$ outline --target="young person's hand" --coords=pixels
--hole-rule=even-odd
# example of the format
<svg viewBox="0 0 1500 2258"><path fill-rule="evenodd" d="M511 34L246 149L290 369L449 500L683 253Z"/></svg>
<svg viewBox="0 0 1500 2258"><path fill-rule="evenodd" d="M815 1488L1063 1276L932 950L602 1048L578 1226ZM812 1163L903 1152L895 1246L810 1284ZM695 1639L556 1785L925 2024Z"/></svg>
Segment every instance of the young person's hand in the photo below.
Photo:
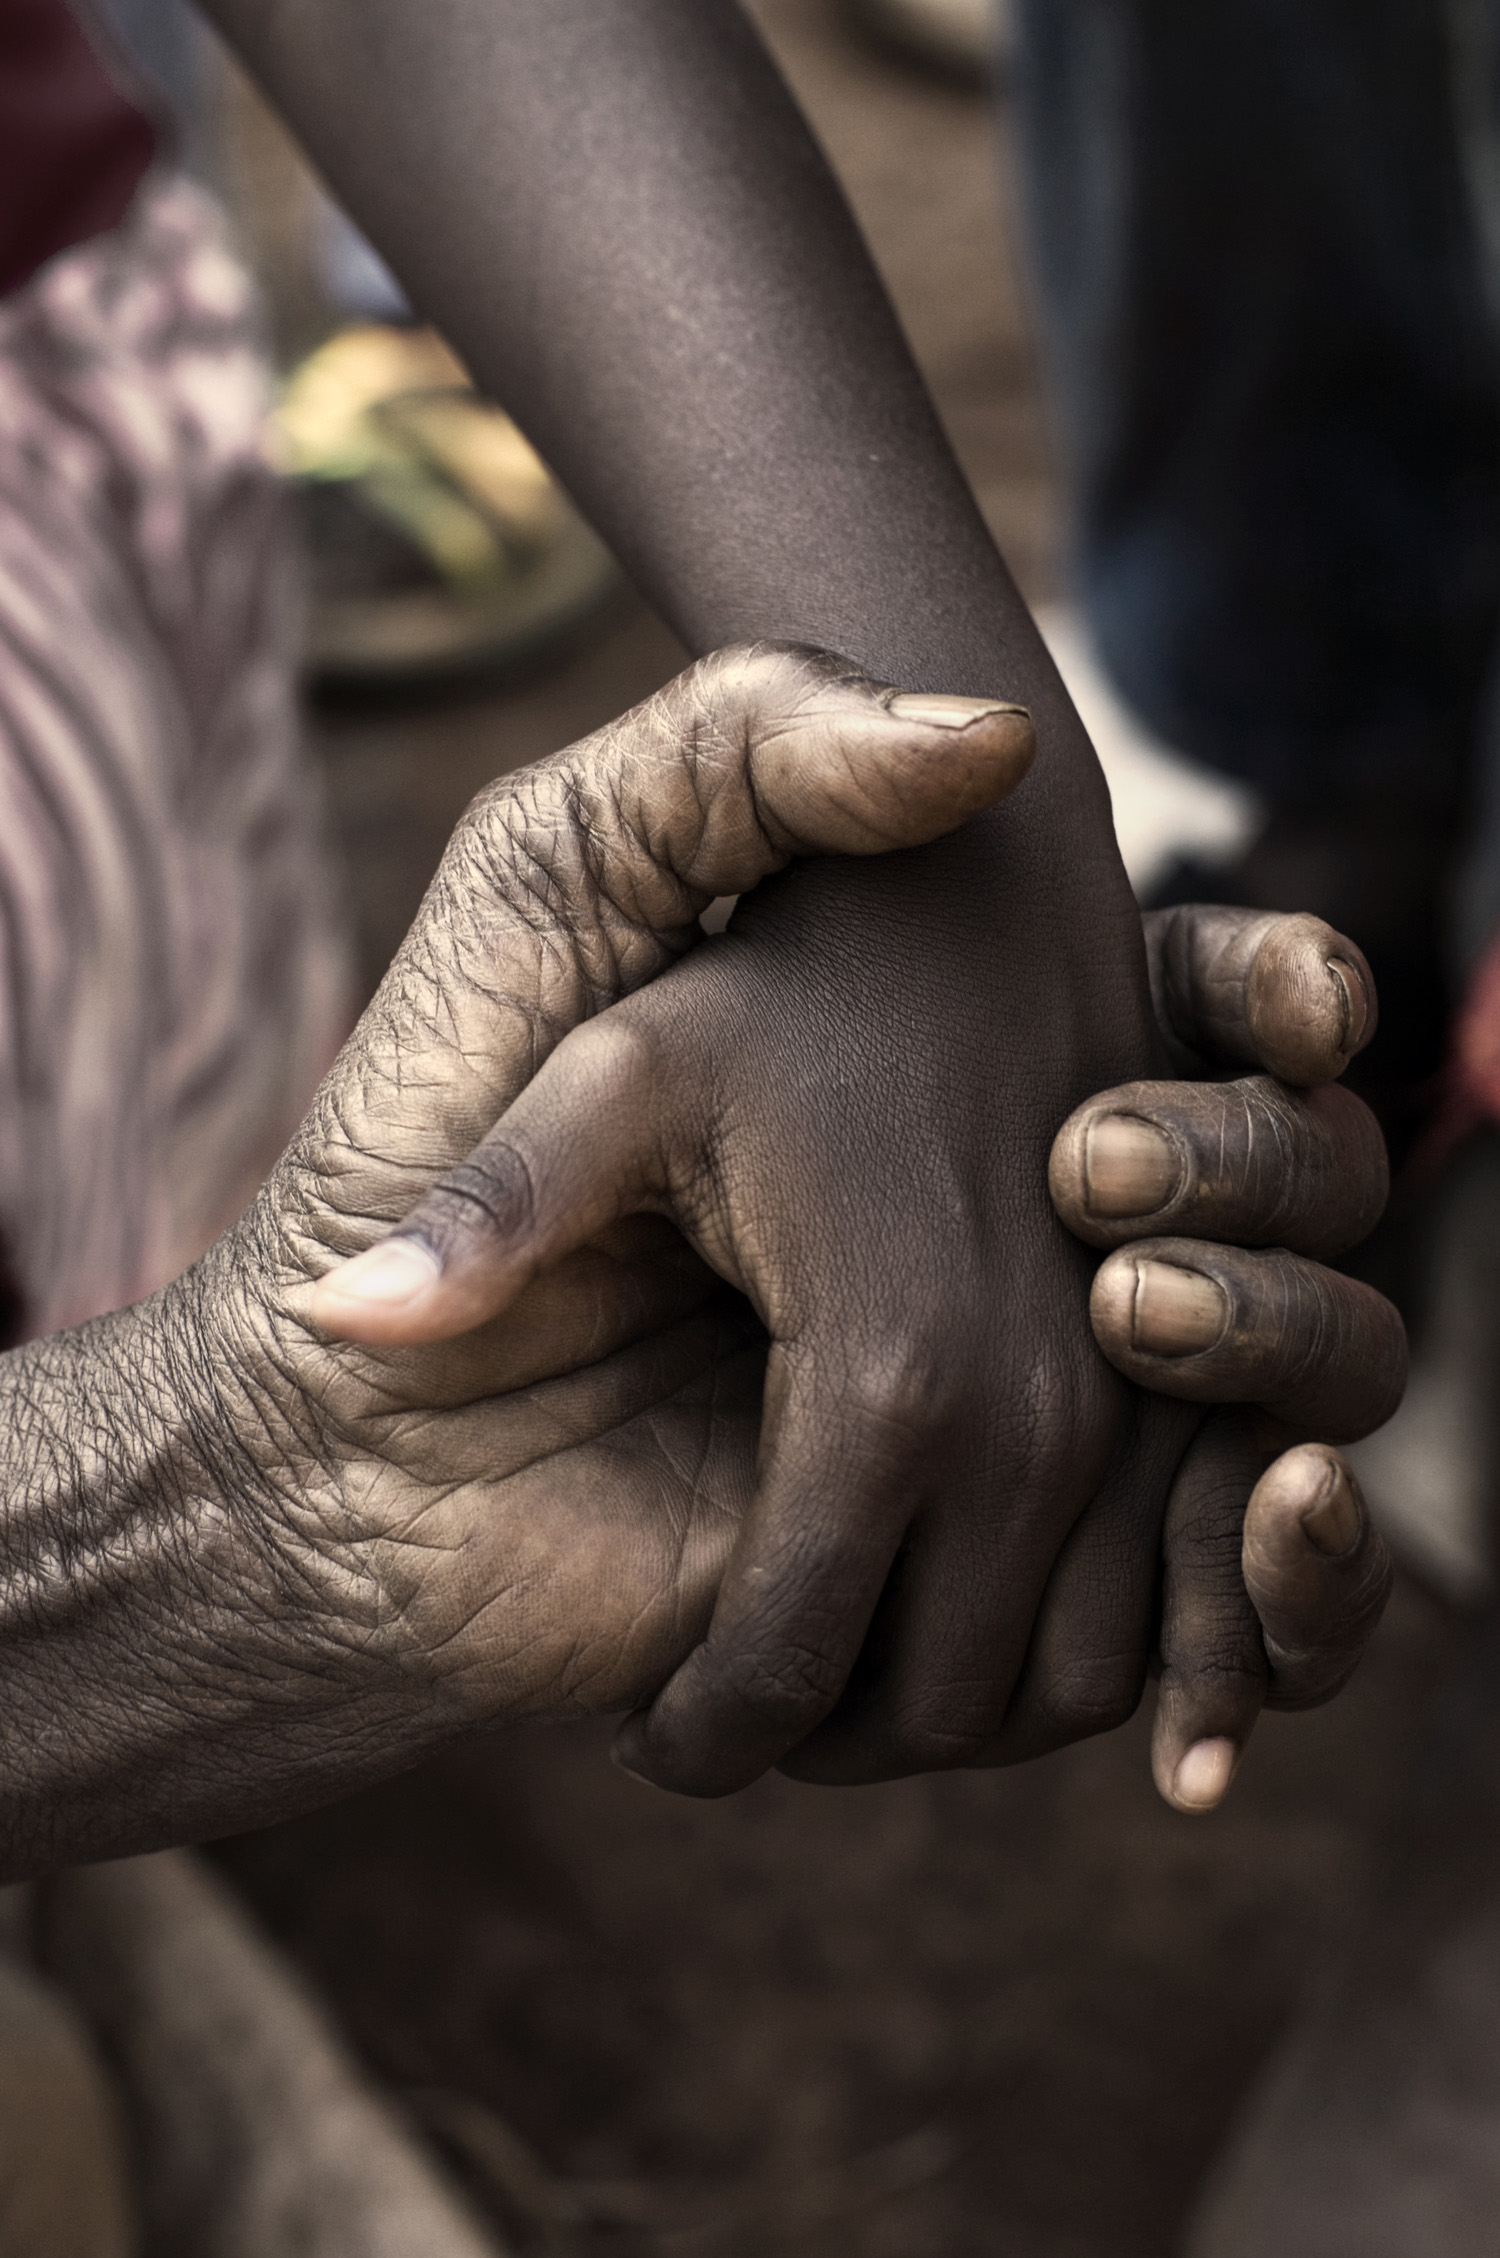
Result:
<svg viewBox="0 0 1500 2258"><path fill-rule="evenodd" d="M779 1343L788 1300L778 1265L789 1235L838 1178L823 1155L784 1151L772 1204L753 1197L758 1172L741 1173L734 1128L758 1134L753 1097L740 1088L732 1041L696 1058L670 1039L674 1025L640 1009L681 978L684 967L568 1038L492 1131L417 1202L390 1240L325 1281L312 1306L317 1322L348 1337L387 1343L448 1339L494 1317L559 1261L575 1261L590 1235L630 1210L665 1209L721 1272L746 1288ZM1031 1591L987 1585L971 1594L972 1617L1002 1624L1014 1647L996 1727L974 1748L962 1703L952 1726L930 1715L941 1759L1004 1760L1118 1721L1137 1701L1155 1626L1161 1519L1171 1489L1176 1524L1194 1527L1195 1501L1211 1491L1215 1515L1230 1515L1236 1558L1245 1500L1269 1454L1223 1422L1194 1444L1192 1415L1174 1414L1140 1481L1129 1463L1095 1480L1088 1514ZM824 1633L845 1645L834 1721L788 1758L790 1769L832 1779L913 1767L918 1739L881 1723L892 1701L890 1640L871 1639L844 1691L875 1600L865 1587L825 1588ZM812 1595L791 1587L791 1604L804 1609L827 1575L830 1514L835 1564L860 1531L846 1528L859 1490L816 1481L817 1465L782 1479L787 1551L767 1583L753 1519L736 1552L747 1640L778 1631L777 1603L795 1561L807 1562ZM866 1305L888 1306L911 1277L904 1238L895 1232L874 1249L849 1243L835 1252L870 1277ZM1345 1185L1332 1195L1313 1141L1287 1151L1290 1170L1326 1237L1336 1237L1350 1206ZM871 1405L822 1376L824 1390L800 1414L831 1421L833 1435L814 1439L824 1455L870 1416ZM676 1166L724 1096L723 1077L739 1095L716 1173ZM1370 1393L1367 1342L1351 1337L1329 1357L1324 1378L1331 1399ZM1384 1159L1378 1138L1353 1156L1359 1220L1365 1228L1384 1200ZM1223 1653L1212 1625L1191 1660L1205 1682L1242 1660L1239 1620ZM953 1666L949 1626L932 1622L933 1652L914 1655L915 1666L940 1683ZM927 1161L925 1115L918 1111L904 1159L919 1168ZM917 1435L944 1410L941 1389L932 1404L914 1403L909 1424ZM775 1396L761 1436L761 1469L777 1447ZM1277 997L1285 1042L1298 998L1284 983ZM1327 1631L1340 1654L1351 1644L1341 1617ZM754 1026L742 1030L751 1075L757 1058ZM711 965L726 949L717 941L698 953ZM828 665L788 653L784 666ZM1222 1393L1236 1393L1230 1358ZM916 1487L894 1502L912 1512ZM757 1588L769 1621L755 1619ZM1386 1361L1383 1386L1400 1388ZM773 1721L788 1732L787 1704Z"/></svg>
<svg viewBox="0 0 1500 2258"><path fill-rule="evenodd" d="M380 1239L516 1099L567 1032L702 940L697 916L713 895L748 888L801 853L864 855L929 839L1013 789L1034 745L1026 715L994 701L910 701L817 654L761 650L703 663L624 721L483 793L461 823L410 935L289 1150L248 1215L187 1276L146 1303L0 1358L6 1512L0 1527L0 1853L9 1874L248 1825L398 1768L463 1726L644 1702L702 1635L753 1479L765 1342L752 1315L656 1216L626 1218L531 1286L504 1316L443 1345L377 1350L332 1340L311 1318L334 1263ZM415 1257L410 1237L380 1247L385 1279Z"/></svg>
<svg viewBox="0 0 1500 2258"><path fill-rule="evenodd" d="M490 394L505 403L686 647L700 653L757 638L835 650L908 689L1020 698L1034 713L1042 755L1025 793L932 845L878 860L804 862L758 892L724 939L558 1050L457 1188L489 1201L490 1306L607 1215L663 1201L723 1276L744 1284L775 1336L755 1499L705 1635L626 1738L631 1761L666 1785L718 1793L788 1754L853 1778L987 1758L1009 1729L1039 1606L1098 1526L1119 1533L1132 1570L1077 1610L1046 1695L1058 1730L1090 1730L1136 1699L1136 1630L1118 1632L1119 1661L1082 1666L1119 1609L1130 1626L1154 1607L1159 1521L1194 1418L1161 1397L1132 1392L1097 1355L1087 1320L1088 1261L1050 1211L1044 1165L1058 1122L1092 1090L1153 1072L1157 1054L1140 932L1093 750L954 460L850 215L738 0L320 0L315 8L207 0L345 203ZM454 1259L452 1319L470 1291Z"/></svg>
<svg viewBox="0 0 1500 2258"><path fill-rule="evenodd" d="M334 1339L349 1256L376 1245L389 1287L428 1275L428 1259L392 1226L471 1147L570 1030L702 943L696 916L710 895L746 887L797 849L867 852L931 832L1012 788L1030 759L1030 727L1016 711L915 708L816 654L760 651L699 666L637 714L481 795L458 830L411 935L284 1161L248 1216L186 1278L145 1304L0 1359L8 1511L0 1531L0 1854L10 1875L255 1823L397 1769L466 1725L644 1704L702 1638L754 1484L766 1346L755 1317L659 1216L629 1217L534 1281L506 1313L447 1343L370 1349ZM1064 1650L1063 1692L1030 1662L1014 1710L1013 1756L1116 1720L1138 1697L1162 1572L1157 1522L1092 1516L1120 1575L1078 1579L1074 1546L1032 1648ZM1359 1642L1339 1576L1323 1573L1317 1540L1348 1517L1342 1490L1320 1500L1284 1481L1250 1516L1264 1531L1254 1590L1268 1639L1309 1649L1327 1681ZM1240 1516L1263 1455L1229 1454L1197 1525L1176 1516L1167 1571L1195 1547L1238 1575ZM1176 1668L1194 1686L1244 1668L1245 1628L1231 1596L1222 1605L1177 1607ZM1085 1698L1124 1652L1129 1666L1110 1707ZM463 1237L462 1178L447 1213ZM490 1221L476 1206L467 1222L484 1245Z"/></svg>
<svg viewBox="0 0 1500 2258"><path fill-rule="evenodd" d="M1395 1311L1370 1289L1314 1260L1346 1252L1371 1230L1389 1188L1384 1145L1373 1115L1335 1080L1376 1030L1376 991L1361 951L1318 919L1192 905L1146 917L1153 995L1167 1053L1184 1079L1127 1085L1093 1097L1066 1122L1051 1151L1050 1182L1058 1214L1085 1243L1111 1251L1096 1276L1090 1305L1095 1335L1109 1361L1138 1384L1192 1402L1259 1406L1259 1420L1223 1417L1218 1447L1268 1456L1292 1431L1352 1440L1386 1417L1405 1377L1405 1343ZM1346 1462L1324 1444L1287 1451L1257 1483L1242 1525L1234 1482L1182 1483L1165 1526L1160 1666L1153 1759L1161 1791L1185 1809L1208 1809L1221 1798L1260 1707L1311 1707L1346 1683L1379 1619L1391 1584L1391 1563Z"/></svg>

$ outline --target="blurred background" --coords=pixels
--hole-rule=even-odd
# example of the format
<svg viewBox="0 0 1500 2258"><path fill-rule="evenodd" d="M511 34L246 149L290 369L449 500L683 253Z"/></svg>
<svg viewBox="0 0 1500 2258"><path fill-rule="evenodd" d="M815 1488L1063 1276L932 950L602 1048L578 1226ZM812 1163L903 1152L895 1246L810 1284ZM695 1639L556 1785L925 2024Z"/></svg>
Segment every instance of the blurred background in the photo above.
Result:
<svg viewBox="0 0 1500 2258"><path fill-rule="evenodd" d="M1156 1801L1147 1766L1147 1721L1019 1772L929 1778L833 1796L772 1778L722 1806L646 1794L607 1764L607 1727L475 1741L390 1787L211 1854L328 2004L366 2065L514 2250L698 2258L1162 2258L1179 2247L1276 2050L1331 1979L1368 1904L1420 1928L1440 1916L1391 1876L1421 1843L1429 1871L1485 1878L1500 1847L1489 1782L1492 1291L1430 1276L1412 1246L1495 1247L1489 1145L1478 1138L1455 1212L1452 1171L1420 1180L1383 1255L1434 1343L1402 1435L1365 1446L1368 1479L1412 1568L1351 1691L1311 1718L1266 1718L1225 1812L1190 1824ZM188 161L223 197L265 293L283 393L272 444L298 491L307 571L306 732L325 789L367 995L409 922L455 818L485 780L571 741L646 695L685 659L499 412L480 405L242 77L187 14L152 0L113 0L125 34L176 105ZM1018 22L982 0L761 0L756 14L848 190L986 517L1046 632L1105 760L1125 859L1143 900L1225 895L1387 918L1391 994L1412 986L1412 1046L1377 1092L1408 1151L1432 1128L1449 1008L1487 932L1482 854L1455 875L1452 835L1482 836L1472 797L1421 828L1395 792L1376 845L1354 875L1308 858L1324 813L1302 809L1288 865L1281 799L1248 759L1208 761L1149 688L1085 492L1092 405L1080 397L1067 289L1054 290L1050 360L1026 249L1062 223L1045 207L1022 214L1014 80ZM1468 2030L1455 2110L1500 2145L1500 2044ZM1371 876L1432 862L1406 925Z"/></svg>

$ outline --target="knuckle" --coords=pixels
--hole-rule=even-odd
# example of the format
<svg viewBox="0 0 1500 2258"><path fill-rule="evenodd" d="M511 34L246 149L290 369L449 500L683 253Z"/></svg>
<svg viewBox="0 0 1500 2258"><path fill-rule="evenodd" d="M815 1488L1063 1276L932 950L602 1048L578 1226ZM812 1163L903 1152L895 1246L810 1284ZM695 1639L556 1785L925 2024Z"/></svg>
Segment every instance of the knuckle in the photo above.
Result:
<svg viewBox="0 0 1500 2258"><path fill-rule="evenodd" d="M847 1672L843 1662L816 1645L784 1637L718 1658L710 1673L716 1698L750 1720L763 1735L785 1744L807 1732L829 1712L841 1692Z"/></svg>
<svg viewBox="0 0 1500 2258"><path fill-rule="evenodd" d="M909 1342L899 1342L882 1349L866 1349L846 1372L840 1394L845 1416L868 1434L879 1436L898 1453L915 1452L948 1415L950 1387L927 1350Z"/></svg>
<svg viewBox="0 0 1500 2258"><path fill-rule="evenodd" d="M1001 1737L1006 1723L1012 1688L1009 1678L961 1680L946 1676L907 1686L889 1713L888 1746L902 1772L923 1772L953 1769L982 1762Z"/></svg>
<svg viewBox="0 0 1500 2258"><path fill-rule="evenodd" d="M498 1140L480 1148L447 1172L428 1194L413 1219L441 1255L476 1234L508 1239L531 1230L537 1211L536 1185L524 1155L512 1145Z"/></svg>
<svg viewBox="0 0 1500 2258"><path fill-rule="evenodd" d="M771 640L750 640L727 645L699 660L679 677L668 689L668 728L673 736L696 748L701 739L720 740L743 747L782 708L795 707L805 686L808 664L813 655Z"/></svg>
<svg viewBox="0 0 1500 2258"><path fill-rule="evenodd" d="M1119 1729L1133 1716L1139 1704L1146 1679L1145 1656L1137 1653L1082 1657L1052 1671L1037 1700L1052 1735L1060 1742L1092 1737Z"/></svg>
<svg viewBox="0 0 1500 2258"><path fill-rule="evenodd" d="M600 1085L602 1094L654 1086L663 1068L661 1034L646 1014L626 1004L591 1019L568 1035L558 1052L560 1063Z"/></svg>
<svg viewBox="0 0 1500 2258"><path fill-rule="evenodd" d="M1298 1712L1322 1706L1334 1699L1352 1677L1364 1653L1363 1643L1354 1651L1295 1653L1280 1649L1267 1640L1267 1653L1272 1672L1264 1703L1268 1709L1286 1712Z"/></svg>
<svg viewBox="0 0 1500 2258"><path fill-rule="evenodd" d="M1096 1458L1110 1426L1110 1398L1117 1385L1092 1356L1079 1355L1079 1344L1071 1340L1034 1345L1017 1394L1019 1455L1018 1471L1023 1470L1027 1490L1048 1499L1078 1487L1081 1457L1085 1452Z"/></svg>
<svg viewBox="0 0 1500 2258"><path fill-rule="evenodd" d="M487 785L468 804L443 856L443 875L454 898L499 896L509 911L547 925L552 922L566 893L564 880L575 875L571 850L577 843L565 774L557 767L538 765Z"/></svg>

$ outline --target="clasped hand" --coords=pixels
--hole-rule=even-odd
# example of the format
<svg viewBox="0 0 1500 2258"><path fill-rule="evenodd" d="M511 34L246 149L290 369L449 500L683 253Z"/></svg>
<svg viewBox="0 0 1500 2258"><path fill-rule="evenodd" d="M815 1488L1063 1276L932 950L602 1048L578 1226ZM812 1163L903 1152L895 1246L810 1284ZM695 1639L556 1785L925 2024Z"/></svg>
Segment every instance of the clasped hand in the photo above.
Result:
<svg viewBox="0 0 1500 2258"><path fill-rule="evenodd" d="M992 702L906 698L817 653L765 648L717 655L593 739L489 788L467 813L394 966L234 1248L230 1362L259 1373L260 1464L286 1530L319 1561L314 1583L357 1592L361 1642L420 1688L413 1743L447 1723L631 1707L623 1760L669 1785L716 1793L778 1761L809 1778L864 1779L935 1763L1014 1761L1129 1715L1159 1651L1158 1781L1186 1809L1217 1801L1261 1702L1323 1699L1347 1675L1382 1605L1389 1569L1337 1454L1305 1446L1266 1462L1298 1430L1349 1437L1389 1415L1405 1371L1399 1322L1379 1297L1310 1261L1363 1234L1384 1201L1384 1153L1358 1100L1249 1080L1137 1084L1081 1108L1053 1150L1052 1196L1075 1233L1114 1251L1091 1284L1091 1260L1051 1217L1039 1151L1036 1203L1077 1338L1014 1338L1029 1323L965 1156L973 1146L914 1105L908 1135L829 1138L844 1060L839 998L869 967L808 946L808 923L777 916L793 857L864 856L921 845L1017 787L1034 751L1025 714ZM1150 929L1164 1055L1284 1067L1306 1085L1332 1079L1373 1023L1373 992L1358 953L1312 922L1189 911ZM917 1171L945 1178L951 1235L912 1252L902 1188ZM696 920L711 896L760 888L724 937L703 943ZM886 1035L891 1089L906 1086L905 1027L894 1007ZM791 991L817 1043L778 1044ZM989 1383L976 1455L974 1380ZM1010 1247L1035 1255L1036 1218ZM988 1306L976 1336L975 1264Z"/></svg>

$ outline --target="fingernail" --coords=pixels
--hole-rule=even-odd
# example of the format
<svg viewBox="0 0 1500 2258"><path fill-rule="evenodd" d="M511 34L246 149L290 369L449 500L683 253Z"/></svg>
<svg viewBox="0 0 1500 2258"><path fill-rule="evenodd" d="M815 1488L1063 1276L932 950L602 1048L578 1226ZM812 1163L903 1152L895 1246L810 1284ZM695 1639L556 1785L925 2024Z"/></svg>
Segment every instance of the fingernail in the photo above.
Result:
<svg viewBox="0 0 1500 2258"><path fill-rule="evenodd" d="M1139 1263L1132 1315L1132 1338L1135 1348L1164 1357L1180 1357L1204 1351L1218 1343L1227 1328L1230 1315L1229 1299L1215 1280L1202 1274L1158 1261L1146 1260Z"/></svg>
<svg viewBox="0 0 1500 2258"><path fill-rule="evenodd" d="M631 1717L621 1726L610 1749L610 1760L621 1773L642 1785L660 1792L657 1785L646 1772L639 1768L638 1749L641 1733L637 1718Z"/></svg>
<svg viewBox="0 0 1500 2258"><path fill-rule="evenodd" d="M436 1257L417 1240L401 1236L390 1238L348 1261L319 1281L314 1302L334 1301L387 1309L401 1306L426 1293L441 1275Z"/></svg>
<svg viewBox="0 0 1500 2258"><path fill-rule="evenodd" d="M1233 1741L1223 1736L1194 1742L1180 1760L1173 1778L1172 1789L1174 1803L1184 1811L1205 1812L1214 1809L1222 1800L1231 1782L1238 1759L1238 1749Z"/></svg>
<svg viewBox="0 0 1500 2258"><path fill-rule="evenodd" d="M1349 1553L1361 1533L1361 1512L1351 1482L1339 1464L1330 1462L1320 1493L1299 1515L1303 1531L1314 1548L1330 1558Z"/></svg>
<svg viewBox="0 0 1500 2258"><path fill-rule="evenodd" d="M1156 1126L1135 1116L1105 1115L1091 1123L1086 1133L1084 1159L1085 1199L1091 1213L1108 1219L1142 1216L1161 1208L1179 1187L1182 1175L1181 1157L1170 1138Z"/></svg>
<svg viewBox="0 0 1500 2258"><path fill-rule="evenodd" d="M1356 1050L1363 1035L1368 1018L1368 1001L1363 982L1356 968L1345 960L1332 958L1326 961L1328 971L1340 993L1344 1033L1340 1049L1351 1054Z"/></svg>
<svg viewBox="0 0 1500 2258"><path fill-rule="evenodd" d="M996 700L943 694L898 693L890 699L887 710L896 719L956 730L963 729L978 720L994 715L1007 714L1030 718L1026 706Z"/></svg>

